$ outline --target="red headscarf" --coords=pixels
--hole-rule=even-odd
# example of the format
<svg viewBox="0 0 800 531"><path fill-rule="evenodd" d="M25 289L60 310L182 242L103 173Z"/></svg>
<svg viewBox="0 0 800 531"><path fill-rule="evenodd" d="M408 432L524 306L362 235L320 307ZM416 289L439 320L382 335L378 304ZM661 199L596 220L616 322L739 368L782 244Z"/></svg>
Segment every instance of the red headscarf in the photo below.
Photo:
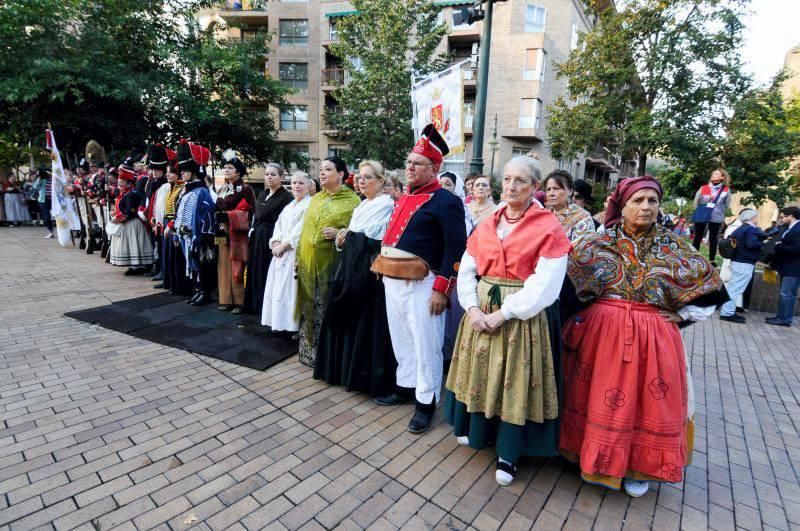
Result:
<svg viewBox="0 0 800 531"><path fill-rule="evenodd" d="M609 199L604 225L608 228L618 223L622 217L622 210L624 206L634 193L643 189L652 189L656 191L660 201L663 195L663 190L659 182L653 177L648 175L638 177L625 179L619 183Z"/></svg>

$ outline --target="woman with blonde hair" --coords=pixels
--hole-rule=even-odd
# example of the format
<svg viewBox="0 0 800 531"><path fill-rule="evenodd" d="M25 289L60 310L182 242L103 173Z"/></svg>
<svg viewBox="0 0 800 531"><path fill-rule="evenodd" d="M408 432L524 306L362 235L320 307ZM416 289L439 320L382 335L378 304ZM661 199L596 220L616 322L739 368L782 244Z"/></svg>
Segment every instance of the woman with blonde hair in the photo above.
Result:
<svg viewBox="0 0 800 531"><path fill-rule="evenodd" d="M261 311L261 325L269 326L272 332L296 332L299 328L299 321L295 316L295 309L297 300L298 284L295 273L296 252L303 226L304 216L311 200L310 191L313 183L306 172L294 172L291 181L291 193L294 199L281 210L269 241L269 246L272 258L269 264L263 295Z"/></svg>
<svg viewBox="0 0 800 531"><path fill-rule="evenodd" d="M478 175L473 177L471 194L472 200L467 204L467 208L472 218L474 224L477 226L480 222L489 217L498 209L491 196L491 185L489 177L482 175Z"/></svg>
<svg viewBox="0 0 800 531"><path fill-rule="evenodd" d="M695 249L699 250L707 228L709 237L709 259L712 263L715 261L720 229L724 221L726 211L729 207L731 202L730 177L726 170L719 168L712 172L708 183L702 186L697 190L693 202L695 209L692 220L695 226L693 245Z"/></svg>
<svg viewBox="0 0 800 531"><path fill-rule="evenodd" d="M369 270L379 249L395 204L392 197L382 192L386 181L383 167L378 161L367 160L360 163L356 182L365 199L354 211L348 227L339 231L335 241L339 256L330 280L328 307L321 331L314 373L314 377L335 385L344 385L347 389L365 392L375 396L384 396L394 390L396 363L389 333L383 284Z"/></svg>

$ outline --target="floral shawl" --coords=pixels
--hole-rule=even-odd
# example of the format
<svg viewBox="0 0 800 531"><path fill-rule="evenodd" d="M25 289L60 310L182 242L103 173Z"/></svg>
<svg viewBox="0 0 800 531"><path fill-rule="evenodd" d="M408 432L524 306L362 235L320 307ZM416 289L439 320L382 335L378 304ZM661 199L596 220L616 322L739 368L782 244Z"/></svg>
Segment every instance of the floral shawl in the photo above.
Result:
<svg viewBox="0 0 800 531"><path fill-rule="evenodd" d="M579 299L585 303L600 298L611 298L651 304L661 309L676 311L687 304L706 305L698 302L701 297L709 301L716 298L723 286L717 270L697 251L686 240L661 227L654 226L642 236L634 237L627 234L620 223L602 233L589 235L576 243L568 264L568 274L574 285Z"/></svg>
<svg viewBox="0 0 800 531"><path fill-rule="evenodd" d="M572 203L562 210L554 213L568 237L571 243L575 243L583 237L587 235L595 232L595 226L590 213L577 205Z"/></svg>
<svg viewBox="0 0 800 531"><path fill-rule="evenodd" d="M336 252L333 240L326 240L322 234L322 229L327 227L344 228L348 226L354 210L360 203L359 197L349 188L343 186L333 195L324 189L313 196L304 216L303 226L297 251L297 275L299 282L298 298L297 315L305 314L309 316L313 303L315 286L319 286L323 301L327 300L327 286L330 268Z"/></svg>

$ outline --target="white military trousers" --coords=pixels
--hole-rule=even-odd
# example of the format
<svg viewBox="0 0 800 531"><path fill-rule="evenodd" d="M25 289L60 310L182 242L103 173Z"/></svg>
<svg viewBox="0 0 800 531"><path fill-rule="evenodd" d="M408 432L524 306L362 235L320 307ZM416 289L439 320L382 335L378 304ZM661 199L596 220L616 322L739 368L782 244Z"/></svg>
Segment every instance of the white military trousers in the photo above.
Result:
<svg viewBox="0 0 800 531"><path fill-rule="evenodd" d="M383 277L384 282L388 322L392 344L397 362L396 383L399 387L416 388L416 400L423 404L432 404L434 397L438 400L442 383L443 359L442 351L445 325L445 312L437 316L431 315L429 308L435 276L432 272L427 277L420 281L398 279Z"/></svg>

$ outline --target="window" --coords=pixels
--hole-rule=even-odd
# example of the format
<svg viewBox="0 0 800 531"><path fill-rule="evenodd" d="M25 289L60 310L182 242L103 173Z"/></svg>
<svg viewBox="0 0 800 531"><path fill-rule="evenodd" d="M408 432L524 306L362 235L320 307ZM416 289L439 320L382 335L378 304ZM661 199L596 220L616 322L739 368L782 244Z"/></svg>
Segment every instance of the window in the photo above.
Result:
<svg viewBox="0 0 800 531"><path fill-rule="evenodd" d="M296 153L302 157L307 161L310 159L310 152L308 144L286 144L282 146L288 151ZM284 184L289 184L291 181L291 174L299 169L299 168L296 162L291 162L289 168L289 172L284 178Z"/></svg>
<svg viewBox="0 0 800 531"><path fill-rule="evenodd" d="M297 19L293 20L279 20L279 39L280 45L287 46L301 46L306 47L308 44L308 23L307 19Z"/></svg>
<svg viewBox="0 0 800 531"><path fill-rule="evenodd" d="M258 30L252 29L242 29L241 32L241 41L250 41L255 40L258 34Z"/></svg>
<svg viewBox="0 0 800 531"><path fill-rule="evenodd" d="M577 48L578 48L579 38L579 33L577 25L573 23L572 25L572 29L570 49L573 50Z"/></svg>
<svg viewBox="0 0 800 531"><path fill-rule="evenodd" d="M333 41L337 41L338 40L338 36L337 23L335 19L330 19L329 26L329 40Z"/></svg>
<svg viewBox="0 0 800 531"><path fill-rule="evenodd" d="M541 49L527 49L525 52L525 60L523 74L523 80L534 80L543 81L547 54L545 50Z"/></svg>
<svg viewBox="0 0 800 531"><path fill-rule="evenodd" d="M524 32L529 33L534 33L543 32L545 28L546 12L546 8L532 4L527 4L526 6Z"/></svg>
<svg viewBox="0 0 800 531"><path fill-rule="evenodd" d="M283 108L280 115L280 120L281 128L285 130L308 130L308 107L304 105L297 105Z"/></svg>
<svg viewBox="0 0 800 531"><path fill-rule="evenodd" d="M281 82L286 86L302 90L308 87L308 63L280 63L279 68L279 77Z"/></svg>
<svg viewBox="0 0 800 531"><path fill-rule="evenodd" d="M338 157L344 159L348 149L342 146L328 146L328 157Z"/></svg>
<svg viewBox="0 0 800 531"><path fill-rule="evenodd" d="M571 174L572 174L573 164L573 160L564 161L563 159L559 159L557 164L557 168L561 170L564 170Z"/></svg>
<svg viewBox="0 0 800 531"><path fill-rule="evenodd" d="M473 125L474 115L474 101L465 101L463 107L463 127L466 129L472 129Z"/></svg>
<svg viewBox="0 0 800 531"><path fill-rule="evenodd" d="M516 146L512 148L512 157L523 156L527 156L531 152L531 148Z"/></svg>
<svg viewBox="0 0 800 531"><path fill-rule="evenodd" d="M540 121L541 107L542 103L541 100L532 98L521 98L519 121L519 128L526 129L538 129Z"/></svg>

